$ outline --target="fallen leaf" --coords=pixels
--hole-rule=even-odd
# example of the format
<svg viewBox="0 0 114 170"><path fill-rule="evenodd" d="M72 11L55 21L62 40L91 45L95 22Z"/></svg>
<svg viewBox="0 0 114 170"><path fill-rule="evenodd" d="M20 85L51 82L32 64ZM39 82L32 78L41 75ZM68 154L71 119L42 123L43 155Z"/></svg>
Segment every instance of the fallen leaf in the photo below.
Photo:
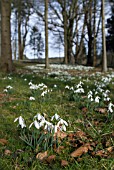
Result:
<svg viewBox="0 0 114 170"><path fill-rule="evenodd" d="M46 158L48 154L46 150L45 152L41 152L36 155L36 159L40 159L38 160L42 161Z"/></svg>
<svg viewBox="0 0 114 170"><path fill-rule="evenodd" d="M49 163L51 163L54 159L55 161L56 155L51 155L45 160Z"/></svg>
<svg viewBox="0 0 114 170"><path fill-rule="evenodd" d="M5 139L0 139L0 144L5 145L9 142Z"/></svg>
<svg viewBox="0 0 114 170"><path fill-rule="evenodd" d="M61 166L68 166L68 161L64 160L61 161Z"/></svg>
<svg viewBox="0 0 114 170"><path fill-rule="evenodd" d="M97 151L95 155L98 156L103 157L107 157L108 156L106 152L104 150L100 150L98 151Z"/></svg>
<svg viewBox="0 0 114 170"><path fill-rule="evenodd" d="M60 153L64 148L64 146L59 146L59 147L55 149L55 151L56 153Z"/></svg>
<svg viewBox="0 0 114 170"><path fill-rule="evenodd" d="M87 139L85 132L84 132L80 130L76 132L76 135L77 137Z"/></svg>
<svg viewBox="0 0 114 170"><path fill-rule="evenodd" d="M72 158L73 157L77 157L82 155L83 154L88 152L90 145L91 144L86 144L82 146L77 149L71 153Z"/></svg>
<svg viewBox="0 0 114 170"><path fill-rule="evenodd" d="M87 107L83 107L82 109L83 113L87 113L88 109Z"/></svg>
<svg viewBox="0 0 114 170"><path fill-rule="evenodd" d="M107 109L105 108L98 108L95 110L101 113L106 113L107 111Z"/></svg>
<svg viewBox="0 0 114 170"><path fill-rule="evenodd" d="M107 148L106 148L109 153L111 153L113 151L114 147L112 146Z"/></svg>
<svg viewBox="0 0 114 170"><path fill-rule="evenodd" d="M65 132L64 132L59 131L55 134L58 138L63 139L68 136L67 135Z"/></svg>
<svg viewBox="0 0 114 170"><path fill-rule="evenodd" d="M11 151L7 149L4 151L5 156L6 155L11 155Z"/></svg>

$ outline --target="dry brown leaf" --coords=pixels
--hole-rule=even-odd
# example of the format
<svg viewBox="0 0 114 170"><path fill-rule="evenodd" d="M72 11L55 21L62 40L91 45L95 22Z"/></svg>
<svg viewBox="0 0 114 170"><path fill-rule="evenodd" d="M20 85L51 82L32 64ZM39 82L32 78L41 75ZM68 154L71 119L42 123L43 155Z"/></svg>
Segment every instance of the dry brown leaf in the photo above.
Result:
<svg viewBox="0 0 114 170"><path fill-rule="evenodd" d="M56 155L51 155L45 160L49 163L51 163L54 159L55 161Z"/></svg>
<svg viewBox="0 0 114 170"><path fill-rule="evenodd" d="M68 161L64 160L61 160L61 166L68 166Z"/></svg>
<svg viewBox="0 0 114 170"><path fill-rule="evenodd" d="M96 112L97 111L101 113L106 113L107 111L107 109L105 108L97 108Z"/></svg>
<svg viewBox="0 0 114 170"><path fill-rule="evenodd" d="M104 150L100 150L98 151L97 151L95 155L98 156L103 157L107 157L108 156L106 152Z"/></svg>
<svg viewBox="0 0 114 170"><path fill-rule="evenodd" d="M88 109L87 107L83 107L82 109L83 113L87 113Z"/></svg>
<svg viewBox="0 0 114 170"><path fill-rule="evenodd" d="M11 155L11 151L7 149L4 151L5 156L6 155Z"/></svg>
<svg viewBox="0 0 114 170"><path fill-rule="evenodd" d="M87 138L85 133L82 131L80 130L76 132L76 135L77 137L86 139Z"/></svg>
<svg viewBox="0 0 114 170"><path fill-rule="evenodd" d="M47 151L43 152L41 152L36 155L36 159L40 159L38 160L43 161L48 155Z"/></svg>
<svg viewBox="0 0 114 170"><path fill-rule="evenodd" d="M63 138L67 137L67 134L64 132L58 131L56 134L57 137L61 139L65 139Z"/></svg>
<svg viewBox="0 0 114 170"><path fill-rule="evenodd" d="M71 153L72 158L73 157L77 157L82 155L83 154L88 152L90 145L91 144L86 144L82 146L77 149Z"/></svg>
<svg viewBox="0 0 114 170"><path fill-rule="evenodd" d="M112 146L107 148L106 148L109 153L111 153L113 151L114 147Z"/></svg>
<svg viewBox="0 0 114 170"><path fill-rule="evenodd" d="M9 142L5 139L0 139L0 144L5 145Z"/></svg>
<svg viewBox="0 0 114 170"><path fill-rule="evenodd" d="M60 153L64 148L64 146L60 146L56 149L55 150L56 153Z"/></svg>

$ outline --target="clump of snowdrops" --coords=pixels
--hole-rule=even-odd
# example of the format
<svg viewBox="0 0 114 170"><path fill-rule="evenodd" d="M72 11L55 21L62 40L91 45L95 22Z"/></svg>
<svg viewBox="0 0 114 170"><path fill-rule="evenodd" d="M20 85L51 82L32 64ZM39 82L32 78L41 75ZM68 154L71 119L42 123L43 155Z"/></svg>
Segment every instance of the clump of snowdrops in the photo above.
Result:
<svg viewBox="0 0 114 170"><path fill-rule="evenodd" d="M64 133L64 130L65 132L68 125L67 121L63 120L57 113L51 117L50 121L46 120L46 118L39 113L33 117L33 122L28 126L27 126L23 117L21 116L20 116L13 121L16 122L18 121L18 126L20 130L20 139L23 141L30 147L34 150L38 149L37 150L37 151L44 150L53 149L53 146L58 146L58 137L60 137L60 133ZM59 136L58 134L59 132Z"/></svg>

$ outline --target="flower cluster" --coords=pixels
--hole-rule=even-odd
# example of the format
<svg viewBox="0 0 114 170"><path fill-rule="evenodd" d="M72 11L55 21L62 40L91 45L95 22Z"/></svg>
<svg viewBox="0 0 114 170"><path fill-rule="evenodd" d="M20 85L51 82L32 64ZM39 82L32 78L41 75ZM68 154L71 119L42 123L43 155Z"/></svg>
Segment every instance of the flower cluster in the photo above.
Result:
<svg viewBox="0 0 114 170"><path fill-rule="evenodd" d="M60 131L66 131L66 127L68 126L68 123L64 120L57 114L55 114L55 115L51 117L51 121L50 122L46 120L44 116L43 116L39 113L35 115L33 119L33 122L29 125L29 129L34 125L35 128L38 129L43 128L44 132L45 130L51 133L57 133L58 129ZM22 116L20 116L14 120L14 122L19 121L18 127L19 125L23 130L24 126L25 128L26 126L24 119L23 120ZM57 121L56 123L54 122Z"/></svg>

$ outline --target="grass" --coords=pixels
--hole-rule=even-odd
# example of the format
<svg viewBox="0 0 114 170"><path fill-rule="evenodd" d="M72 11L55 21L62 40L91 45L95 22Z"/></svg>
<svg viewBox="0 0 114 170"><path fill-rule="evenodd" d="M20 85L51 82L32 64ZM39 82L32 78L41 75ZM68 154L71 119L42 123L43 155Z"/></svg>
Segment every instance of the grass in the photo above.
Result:
<svg viewBox="0 0 114 170"><path fill-rule="evenodd" d="M81 76L81 79L84 83L83 87L86 93L80 94L74 96L73 91L65 89L66 84L67 85L75 87L79 83L80 79L77 75L74 79L55 78L55 76L49 76L43 75L33 73L23 70L21 66L21 73L18 72L13 74L9 75L0 74L0 139L4 139L8 141L5 145L0 143L0 170L43 170L43 169L48 170L64 169L71 170L111 170L114 168L114 153L113 155L114 147L114 131L113 116L114 112L109 115L107 111L108 102L103 102L101 105L94 103L92 105L91 101L88 106L87 92L96 88L94 81L101 82L101 77L95 76ZM60 115L63 119L67 121L69 125L66 133L67 137L61 140L60 141L60 145L63 146L62 151L57 153L55 150L48 149L48 156L53 155L57 157L51 162L41 161L35 157L38 153L37 149L33 150L20 139L19 131L14 122L15 118L21 115L24 117L27 123L30 124L34 115L38 113L45 114L48 119L56 113ZM30 90L30 89L28 84L31 80L33 84L45 83L50 91L51 90L48 94L41 98L41 90ZM86 143L90 143L92 149L89 149L86 153L74 158L69 155L81 146ZM102 88L110 90L110 95L112 103L114 103L114 83L113 85L114 78L112 78L111 82L106 84L106 86ZM2 91L9 85L13 87L6 93ZM66 160L69 164L66 166L61 166L61 161ZM77 131L85 132L85 137L82 135L81 137L77 135ZM35 101L30 101L29 98L31 96L35 97ZM109 147L113 149L109 153L105 150ZM101 108L107 109L101 113L98 109ZM10 154L5 153L7 149L10 151ZM69 138L71 134L74 134L73 138ZM101 152L97 154L100 151L105 151L107 154ZM56 83L57 87L53 87ZM88 78L91 81L87 81Z"/></svg>

